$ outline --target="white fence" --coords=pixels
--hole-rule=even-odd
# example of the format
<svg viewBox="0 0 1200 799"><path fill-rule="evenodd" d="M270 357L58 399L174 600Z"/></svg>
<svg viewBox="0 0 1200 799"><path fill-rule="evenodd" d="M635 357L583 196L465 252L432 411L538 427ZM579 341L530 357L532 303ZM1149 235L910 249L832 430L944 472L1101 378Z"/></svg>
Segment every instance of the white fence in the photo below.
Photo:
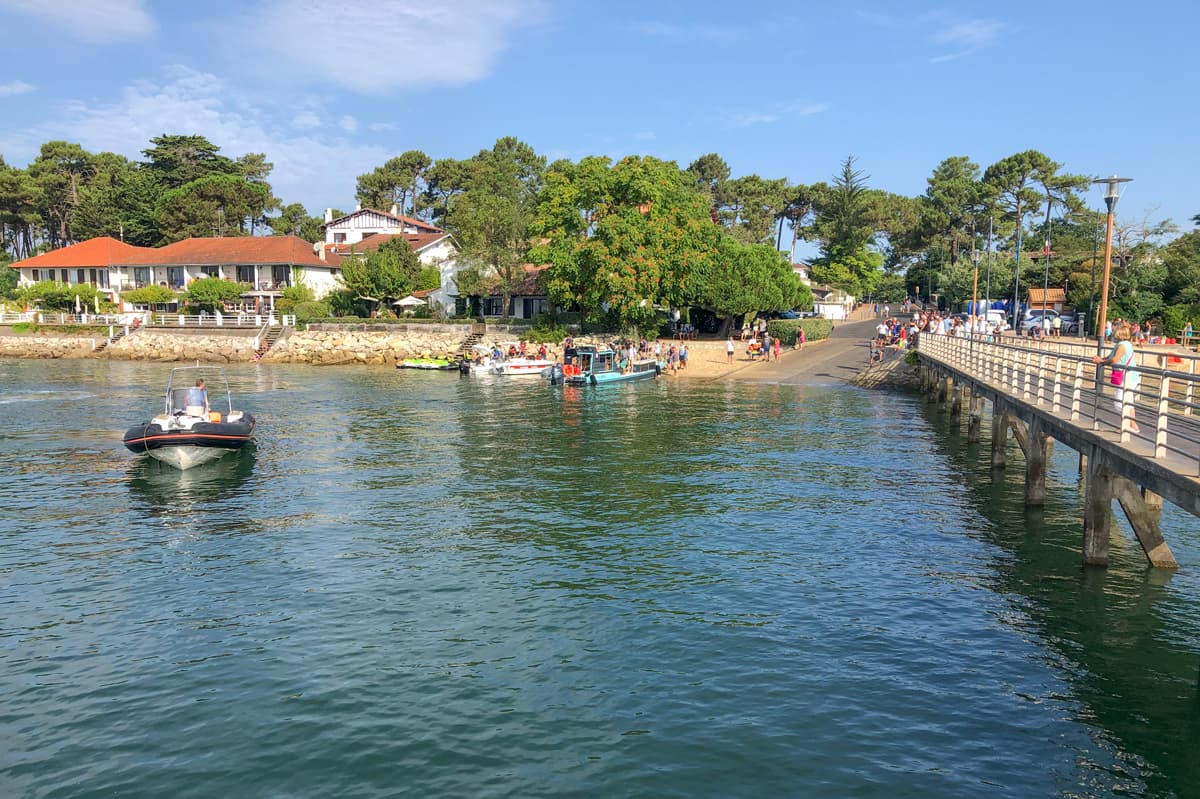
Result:
<svg viewBox="0 0 1200 799"><path fill-rule="evenodd" d="M13 324L25 322L48 325L107 325L130 326L136 319L141 326L196 327L238 327L261 328L265 326L277 326L294 327L296 323L295 315L257 314L210 314L190 315L159 313L81 314L33 311L22 313L0 313L0 324Z"/></svg>
<svg viewBox="0 0 1200 799"><path fill-rule="evenodd" d="M1009 339L998 342L926 333L919 334L917 346L921 355L975 378L1008 395L1049 410L1052 415L1096 431L1119 431L1120 442L1142 450L1152 459L1183 458L1189 474L1200 474L1200 393L1197 389L1200 356L1178 349L1137 349L1134 367L1124 370L1121 386L1113 385L1111 367L1094 365L1095 346L1051 347L1006 343L1023 339Z"/></svg>

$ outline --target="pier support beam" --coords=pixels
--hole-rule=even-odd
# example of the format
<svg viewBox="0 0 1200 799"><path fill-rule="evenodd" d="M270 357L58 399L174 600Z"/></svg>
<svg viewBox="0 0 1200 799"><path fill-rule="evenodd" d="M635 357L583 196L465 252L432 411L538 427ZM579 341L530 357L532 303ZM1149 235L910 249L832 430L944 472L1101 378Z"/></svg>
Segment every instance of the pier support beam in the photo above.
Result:
<svg viewBox="0 0 1200 799"><path fill-rule="evenodd" d="M1107 566L1109 557L1110 530L1112 521L1113 475L1104 465L1102 453L1094 446L1088 456L1086 485L1084 502L1083 561L1086 565Z"/></svg>
<svg viewBox="0 0 1200 799"><path fill-rule="evenodd" d="M962 408L962 400L964 391L964 387L952 384L950 392L950 404L949 411L951 420L957 422L961 420Z"/></svg>
<svg viewBox="0 0 1200 799"><path fill-rule="evenodd" d="M1152 492L1139 489L1133 482L1124 477L1114 476L1112 480L1114 496L1120 504L1151 566L1162 568L1177 569L1178 565L1169 547L1161 535L1160 521L1162 509L1162 498Z"/></svg>
<svg viewBox="0 0 1200 799"><path fill-rule="evenodd" d="M947 411L950 397L954 390L954 378L949 375L943 375L940 380L937 394L938 406L938 410L943 413Z"/></svg>
<svg viewBox="0 0 1200 799"><path fill-rule="evenodd" d="M1046 476L1049 451L1048 438L1042 422L1039 417L1033 416L1028 423L1028 435L1025 448L1026 460L1025 489L1025 505L1030 506L1044 506L1046 496Z"/></svg>
<svg viewBox="0 0 1200 799"><path fill-rule="evenodd" d="M1006 452L1007 436L1009 425L1006 411L998 404L994 404L992 422L991 451L991 466L995 469L1002 469L1006 467Z"/></svg>
<svg viewBox="0 0 1200 799"><path fill-rule="evenodd" d="M980 439L981 424L985 401L984 397L972 392L969 399L968 408L968 424L967 439L968 443L978 443Z"/></svg>

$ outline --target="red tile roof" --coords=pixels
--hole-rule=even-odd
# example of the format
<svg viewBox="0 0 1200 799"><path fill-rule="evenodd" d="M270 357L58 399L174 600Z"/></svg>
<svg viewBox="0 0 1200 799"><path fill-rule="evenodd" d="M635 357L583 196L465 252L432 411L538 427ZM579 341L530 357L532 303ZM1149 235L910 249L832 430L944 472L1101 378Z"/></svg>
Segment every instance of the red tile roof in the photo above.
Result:
<svg viewBox="0 0 1200 799"><path fill-rule="evenodd" d="M333 245L333 251L343 256L352 253L362 253L376 249L384 243L393 239L402 237L407 241L414 252L418 252L446 238L450 234L443 232L436 233L374 234L367 235L359 242L351 244L341 244Z"/></svg>
<svg viewBox="0 0 1200 799"><path fill-rule="evenodd" d="M544 271L548 268L549 264L536 265L532 264L523 264L524 275L522 279L513 286L509 294L516 297L536 297L545 296L546 292L541 283L541 277ZM497 278L489 289L490 296L502 296L503 292L499 286Z"/></svg>
<svg viewBox="0 0 1200 799"><path fill-rule="evenodd" d="M109 237L92 238L84 242L57 249L10 264L10 268L74 268L109 267L115 264L127 263L126 259L145 248L136 247Z"/></svg>
<svg viewBox="0 0 1200 799"><path fill-rule="evenodd" d="M286 264L337 267L337 256L327 256L327 260L322 261L311 243L294 236L269 236L265 237L225 237L191 238L159 248L144 248L123 264L156 265L215 265Z"/></svg>
<svg viewBox="0 0 1200 799"><path fill-rule="evenodd" d="M444 233L445 231L422 220L402 215L398 215L370 208L363 208L323 224L322 229L358 215L366 213L374 213L395 221L402 226L407 225L415 227L419 230L432 233Z"/></svg>
<svg viewBox="0 0 1200 799"><path fill-rule="evenodd" d="M12 268L73 268L142 265L149 266L172 265L296 265L338 268L340 257L330 251L323 261L312 244L294 236L271 236L267 237L224 237L188 239L159 248L136 247L106 237L94 239L11 264Z"/></svg>
<svg viewBox="0 0 1200 799"><path fill-rule="evenodd" d="M1044 290L1041 288L1030 288L1028 291L1028 302L1031 306L1036 305L1062 303L1067 299L1065 290L1061 288L1052 287ZM1045 296L1043 299L1043 292L1045 292Z"/></svg>

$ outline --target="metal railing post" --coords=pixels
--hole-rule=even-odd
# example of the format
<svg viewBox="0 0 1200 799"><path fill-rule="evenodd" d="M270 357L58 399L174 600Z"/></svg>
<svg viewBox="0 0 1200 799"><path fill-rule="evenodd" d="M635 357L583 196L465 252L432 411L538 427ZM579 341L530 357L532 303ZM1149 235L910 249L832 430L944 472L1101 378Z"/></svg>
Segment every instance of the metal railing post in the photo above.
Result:
<svg viewBox="0 0 1200 799"><path fill-rule="evenodd" d="M1155 452L1154 457L1157 459L1165 457L1166 453L1167 429L1169 410L1170 388L1170 377L1165 373L1161 376L1155 430Z"/></svg>

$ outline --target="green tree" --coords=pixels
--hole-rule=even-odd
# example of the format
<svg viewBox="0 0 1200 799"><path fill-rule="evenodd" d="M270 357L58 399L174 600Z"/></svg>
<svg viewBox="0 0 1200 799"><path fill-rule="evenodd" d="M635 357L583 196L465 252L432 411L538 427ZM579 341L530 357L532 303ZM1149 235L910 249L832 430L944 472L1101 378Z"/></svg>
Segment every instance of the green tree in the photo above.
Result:
<svg viewBox="0 0 1200 799"><path fill-rule="evenodd" d="M497 279L507 312L512 291L524 277L524 267L529 247L529 227L534 215L546 162L528 145L512 137L498 139L491 150L482 151L468 161L458 176L464 186L448 210L445 223L454 232L466 259L485 265Z"/></svg>
<svg viewBox="0 0 1200 799"><path fill-rule="evenodd" d="M121 294L123 300L139 305L155 305L172 303L178 301L178 294L164 286L154 285L148 285L143 287L126 291Z"/></svg>
<svg viewBox="0 0 1200 799"><path fill-rule="evenodd" d="M706 193L715 202L723 184L730 179L731 171L726 161L714 152L701 156L690 164L686 170L695 182L695 186Z"/></svg>
<svg viewBox="0 0 1200 799"><path fill-rule="evenodd" d="M421 268L418 257L404 239L396 237L363 255L346 258L342 263L341 280L353 297L366 302L374 309L380 303L397 300L406 296L414 290Z"/></svg>
<svg viewBox="0 0 1200 799"><path fill-rule="evenodd" d="M735 316L760 311L786 310L795 307L812 307L812 293L798 278L785 255L768 244L745 245L726 234L719 238L717 257L698 259L696 267L686 279L695 292L690 298L692 304L712 311L726 320L725 330Z"/></svg>
<svg viewBox="0 0 1200 799"><path fill-rule="evenodd" d="M0 249L11 253L18 258L25 258L33 253L35 234L40 222L38 211L40 191L26 170L9 167L0 156Z"/></svg>
<svg viewBox="0 0 1200 799"><path fill-rule="evenodd" d="M246 285L216 277L208 277L195 280L188 286L183 298L185 304L189 309L206 311L211 313L223 309L225 303L239 300L243 292L247 290Z"/></svg>
<svg viewBox="0 0 1200 799"><path fill-rule="evenodd" d="M287 236L292 235L313 243L324 240L321 228L323 222L321 218L309 215L303 205L296 203L281 206L278 217L269 217L267 221L275 235Z"/></svg>
<svg viewBox="0 0 1200 799"><path fill-rule="evenodd" d="M253 183L238 175L212 174L161 194L156 215L163 235L170 242L192 237L239 235L248 235L251 219L260 216L270 197L270 189L263 184Z"/></svg>
<svg viewBox="0 0 1200 799"><path fill-rule="evenodd" d="M965 156L953 156L942 161L927 180L928 186L920 201L922 249L937 241L949 242L950 264L957 264L968 230L974 236L976 223L986 204L986 192L981 180L981 168Z"/></svg>
<svg viewBox="0 0 1200 799"><path fill-rule="evenodd" d="M1161 256L1166 272L1164 290L1169 304L1200 304L1200 231L1192 231L1181 236L1162 249Z"/></svg>
<svg viewBox="0 0 1200 799"><path fill-rule="evenodd" d="M433 162L423 151L411 150L389 160L369 173L359 176L357 180L356 197L363 205L386 211L392 204L396 204L400 213L408 213L415 217L418 212L418 201L423 181Z"/></svg>
<svg viewBox="0 0 1200 799"><path fill-rule="evenodd" d="M38 188L39 214L45 222L45 231L52 246L64 246L75 241L72 228L75 213L80 201L80 191L94 172L94 157L77 144L61 141L53 141L43 144L38 155L30 165L28 171L30 177Z"/></svg>
<svg viewBox="0 0 1200 799"><path fill-rule="evenodd" d="M775 225L782 217L788 203L788 193L785 179L767 180L755 175L725 181L719 188L716 195L721 205L719 216L726 227L737 240L747 244L764 243L774 243L776 239Z"/></svg>
<svg viewBox="0 0 1200 799"><path fill-rule="evenodd" d="M605 314L620 328L638 328L654 325L659 308L706 304L714 294L705 284L714 277L723 230L711 221L711 204L708 195L695 189L695 177L683 172L673 163L633 155L613 165L607 158L587 157L577 165L559 162L547 173L533 232L546 241L533 250L534 260L551 262L546 288L557 304L578 308L593 319Z"/></svg>
<svg viewBox="0 0 1200 799"><path fill-rule="evenodd" d="M142 151L147 160L143 164L163 190L177 189L211 174L242 175L242 167L232 160L218 153L220 148L201 135L172 135L164 134L150 139L152 146Z"/></svg>
<svg viewBox="0 0 1200 799"><path fill-rule="evenodd" d="M816 216L814 229L822 244L822 250L825 257L858 252L869 244L875 233L871 212L871 200L866 183L867 176L863 171L854 169L854 156L849 156L843 161L841 170L834 178L831 186L820 184L814 200Z"/></svg>

